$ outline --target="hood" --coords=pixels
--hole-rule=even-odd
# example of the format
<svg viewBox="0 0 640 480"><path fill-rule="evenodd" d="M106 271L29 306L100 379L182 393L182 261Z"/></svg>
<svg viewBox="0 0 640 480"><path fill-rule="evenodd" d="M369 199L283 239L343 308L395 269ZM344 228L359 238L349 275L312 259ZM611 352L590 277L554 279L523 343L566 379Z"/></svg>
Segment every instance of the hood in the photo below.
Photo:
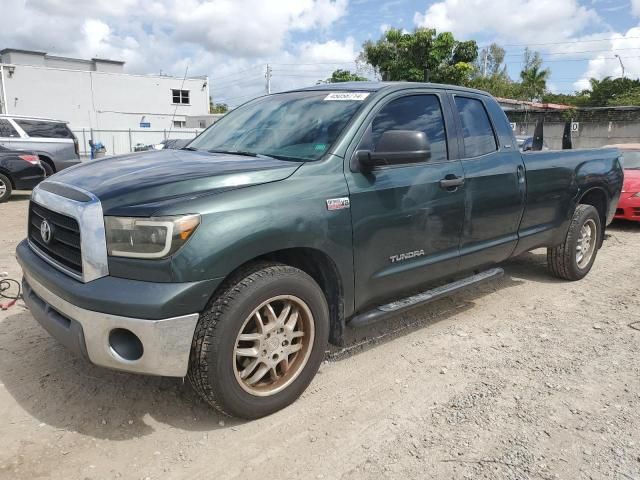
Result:
<svg viewBox="0 0 640 480"><path fill-rule="evenodd" d="M640 169L624 169L624 182L623 191L630 193L635 193L640 191Z"/></svg>
<svg viewBox="0 0 640 480"><path fill-rule="evenodd" d="M95 194L106 208L157 203L180 197L215 193L235 188L282 180L293 174L302 163L278 160L262 156L256 157L183 150L162 150L137 153L89 161L67 169L53 176L52 180L80 188Z"/></svg>

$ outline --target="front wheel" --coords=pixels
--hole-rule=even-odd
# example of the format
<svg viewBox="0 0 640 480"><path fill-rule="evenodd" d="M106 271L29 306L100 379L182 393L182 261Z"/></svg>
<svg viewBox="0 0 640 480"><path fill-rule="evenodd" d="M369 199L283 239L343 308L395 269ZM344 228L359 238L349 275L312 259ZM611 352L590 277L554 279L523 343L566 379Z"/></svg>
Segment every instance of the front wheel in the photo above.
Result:
<svg viewBox="0 0 640 480"><path fill-rule="evenodd" d="M547 264L552 274L557 277L568 280L580 280L590 271L597 255L602 233L600 217L596 208L590 205L578 205L574 213L565 241L561 245L547 249Z"/></svg>
<svg viewBox="0 0 640 480"><path fill-rule="evenodd" d="M325 296L314 280L301 270L281 264L262 264L240 274L226 283L211 305L201 316L194 335L188 376L194 388L206 402L226 414L248 419L258 418L282 409L297 399L313 379L323 359L328 341L329 327L329 314Z"/></svg>

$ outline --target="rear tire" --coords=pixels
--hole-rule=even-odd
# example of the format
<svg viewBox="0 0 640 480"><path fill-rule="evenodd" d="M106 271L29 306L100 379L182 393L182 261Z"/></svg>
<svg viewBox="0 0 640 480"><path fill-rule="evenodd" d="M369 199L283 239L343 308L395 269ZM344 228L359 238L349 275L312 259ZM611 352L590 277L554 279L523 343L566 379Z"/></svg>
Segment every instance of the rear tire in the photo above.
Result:
<svg viewBox="0 0 640 480"><path fill-rule="evenodd" d="M591 269L596 257L602 238L602 228L599 214L595 207L581 204L576 208L564 242L559 246L547 249L547 262L550 272L555 276L562 279L574 281L584 278Z"/></svg>
<svg viewBox="0 0 640 480"><path fill-rule="evenodd" d="M324 294L315 281L303 271L283 264L261 263L240 272L224 284L220 292L200 317L195 331L190 358L188 377L195 390L209 404L225 414L247 419L259 418L275 412L289 405L299 397L313 379L324 357L329 335L329 311Z"/></svg>
<svg viewBox="0 0 640 480"><path fill-rule="evenodd" d="M41 161L41 164L45 171L45 177L48 177L54 174L55 173L52 167L45 161Z"/></svg>
<svg viewBox="0 0 640 480"><path fill-rule="evenodd" d="M8 201L12 193L12 185L10 179L6 176L0 173L0 203Z"/></svg>

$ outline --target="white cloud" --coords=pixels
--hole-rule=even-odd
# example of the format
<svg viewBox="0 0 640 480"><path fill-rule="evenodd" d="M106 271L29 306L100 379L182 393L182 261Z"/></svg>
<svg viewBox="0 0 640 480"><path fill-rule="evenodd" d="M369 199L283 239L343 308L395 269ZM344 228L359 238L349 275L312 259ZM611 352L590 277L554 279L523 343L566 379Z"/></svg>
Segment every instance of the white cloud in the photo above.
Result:
<svg viewBox="0 0 640 480"><path fill-rule="evenodd" d="M417 12L414 16L414 23L418 26L434 28L440 31L450 31L459 36L466 37L476 34L492 33L502 40L532 42L562 40L576 35L589 25L600 21L596 11L581 5L576 0L443 0L430 5L424 14Z"/></svg>
<svg viewBox="0 0 640 480"><path fill-rule="evenodd" d="M632 13L636 16L640 17L640 0L631 0L631 7Z"/></svg>
<svg viewBox="0 0 640 480"><path fill-rule="evenodd" d="M607 76L618 77L622 75L622 69L619 59L614 56L619 55L625 68L625 76L633 78L640 78L640 58L638 58L637 53L640 49L640 26L629 30L624 34L615 33L608 36L607 49L610 51L598 53L594 58L589 61L587 68L581 79L574 84L575 90L581 90L589 87L589 78L601 79Z"/></svg>
<svg viewBox="0 0 640 480"><path fill-rule="evenodd" d="M175 4L175 28L177 36L180 40L204 45L208 50L233 54L260 56L278 51L282 46L287 34L292 31L305 31L317 28L326 28L346 13L347 0L280 0L276 2L269 2L261 0L246 0L242 2L231 0L223 0L202 3L196 0L172 0Z"/></svg>
<svg viewBox="0 0 640 480"><path fill-rule="evenodd" d="M358 53L354 38L331 39L331 27L347 13L348 0L91 0L0 0L3 23L12 27L0 29L0 48L14 48L38 50L54 54L86 58L97 57L124 60L126 72L135 73L164 73L182 76L188 64L190 75L210 75L214 88L218 82L225 87L212 90L221 99L235 97L234 104L264 88L264 63L287 63L295 65L286 68L290 72L304 70L302 75L285 77L285 67L274 73L274 88L279 89L312 84L318 79L326 78L338 65L320 65L314 68L298 67L300 63L329 62L352 62ZM291 35L307 32L310 38L318 37L323 40L291 44ZM236 73L251 68L247 73Z"/></svg>

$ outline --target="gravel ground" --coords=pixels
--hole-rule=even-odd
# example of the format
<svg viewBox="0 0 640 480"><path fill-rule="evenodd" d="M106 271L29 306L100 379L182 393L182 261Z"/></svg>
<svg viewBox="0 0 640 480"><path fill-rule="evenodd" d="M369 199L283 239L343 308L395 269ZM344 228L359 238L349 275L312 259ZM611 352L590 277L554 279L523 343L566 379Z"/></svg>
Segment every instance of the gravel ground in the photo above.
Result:
<svg viewBox="0 0 640 480"><path fill-rule="evenodd" d="M183 380L140 376L103 370L75 358L53 340L35 322L22 304L0 314L0 478L23 479L48 478L260 478L492 478L593 478L640 479L640 333L628 325L640 319L640 224L614 224L588 278L575 283L554 280L546 273L544 250L526 254L505 264L506 277L405 314L384 325L349 333L348 348L331 351L312 385L294 405L267 418L249 423L221 417L206 407ZM0 269L16 279L20 275L13 249L25 233L28 194L18 195L10 203L0 205Z"/></svg>

